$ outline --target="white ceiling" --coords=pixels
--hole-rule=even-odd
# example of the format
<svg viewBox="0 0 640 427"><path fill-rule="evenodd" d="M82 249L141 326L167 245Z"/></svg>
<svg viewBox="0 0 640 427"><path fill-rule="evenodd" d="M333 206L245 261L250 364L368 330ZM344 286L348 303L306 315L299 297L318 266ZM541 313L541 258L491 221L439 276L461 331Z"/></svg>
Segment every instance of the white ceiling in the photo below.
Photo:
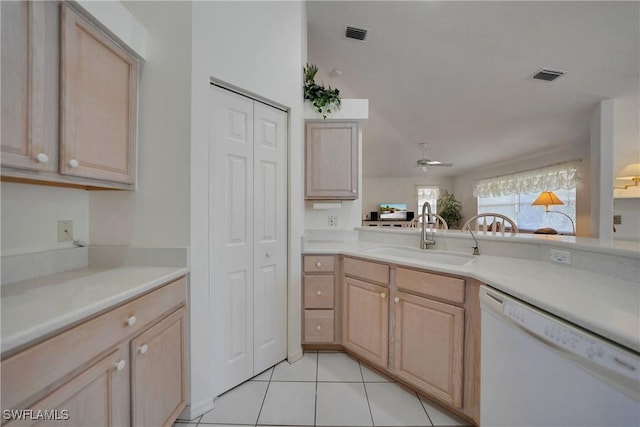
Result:
<svg viewBox="0 0 640 427"><path fill-rule="evenodd" d="M589 144L590 116L597 102L606 98L622 98L624 107L615 110L624 142L636 156L640 156L639 132L640 2L474 2L375 1L371 2L311 1L307 3L308 25L308 61L320 66L319 79L340 89L344 98L369 98L370 115L364 126L363 145L363 176L400 177L422 176L422 171L412 166L421 155L420 141L429 144L428 157L455 164L453 168L432 168L431 175L456 176L476 168L575 144ZM552 83L529 78L542 67L564 70L567 74ZM369 29L366 43L344 38L346 25ZM328 74L335 68L342 71L341 77L333 78Z"/></svg>

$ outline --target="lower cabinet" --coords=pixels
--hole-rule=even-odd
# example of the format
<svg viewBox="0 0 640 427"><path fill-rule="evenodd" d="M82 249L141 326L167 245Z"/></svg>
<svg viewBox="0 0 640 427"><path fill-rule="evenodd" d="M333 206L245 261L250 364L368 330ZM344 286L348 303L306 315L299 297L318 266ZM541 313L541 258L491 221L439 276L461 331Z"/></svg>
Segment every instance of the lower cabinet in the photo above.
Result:
<svg viewBox="0 0 640 427"><path fill-rule="evenodd" d="M171 426L186 404L186 321L185 317L186 279L181 278L145 295L43 341L2 359L2 402L3 416L12 411L31 411L30 419L3 420L7 426L33 426L38 425L107 427L112 426ZM50 418L37 419L39 412Z"/></svg>
<svg viewBox="0 0 640 427"><path fill-rule="evenodd" d="M303 344L308 348L325 348L324 343L338 343L347 351L458 414L479 424L480 414L480 309L478 293L480 284L477 280L389 263L348 256L338 257L338 275L335 281L336 291L332 301L339 310L327 310L323 297L330 286L318 277L310 278L307 264L311 265L311 257L305 254L305 290L304 333ZM335 338L333 329L334 313L341 313L342 320L335 322L335 334L342 338Z"/></svg>
<svg viewBox="0 0 640 427"><path fill-rule="evenodd" d="M39 401L27 408L35 414L39 411L48 411L51 425L70 426L90 426L95 427L124 426L129 425L129 397L128 352L125 345L115 349L106 356L82 370L78 375ZM42 425L42 420L16 420L5 425L10 426L29 426Z"/></svg>
<svg viewBox="0 0 640 427"><path fill-rule="evenodd" d="M343 305L344 309L343 322L343 343L346 348L356 354L381 367L386 367L388 360L388 316L389 312L388 301L388 288L359 280L347 277L344 283Z"/></svg>
<svg viewBox="0 0 640 427"><path fill-rule="evenodd" d="M464 322L464 308L405 293L397 292L395 299L394 365L393 370L397 376L432 395L457 407L462 408Z"/></svg>
<svg viewBox="0 0 640 427"><path fill-rule="evenodd" d="M185 369L185 310L184 307L149 329L131 341L131 404L132 426L171 426L186 404Z"/></svg>

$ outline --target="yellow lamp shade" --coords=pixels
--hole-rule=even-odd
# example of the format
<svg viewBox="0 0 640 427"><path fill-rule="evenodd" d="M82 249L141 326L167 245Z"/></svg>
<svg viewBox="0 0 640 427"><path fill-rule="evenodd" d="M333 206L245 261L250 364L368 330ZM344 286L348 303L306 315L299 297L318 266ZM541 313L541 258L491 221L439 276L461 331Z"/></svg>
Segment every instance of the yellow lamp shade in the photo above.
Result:
<svg viewBox="0 0 640 427"><path fill-rule="evenodd" d="M531 205L543 205L548 210L548 205L565 205L554 193L550 191L546 191L541 193Z"/></svg>

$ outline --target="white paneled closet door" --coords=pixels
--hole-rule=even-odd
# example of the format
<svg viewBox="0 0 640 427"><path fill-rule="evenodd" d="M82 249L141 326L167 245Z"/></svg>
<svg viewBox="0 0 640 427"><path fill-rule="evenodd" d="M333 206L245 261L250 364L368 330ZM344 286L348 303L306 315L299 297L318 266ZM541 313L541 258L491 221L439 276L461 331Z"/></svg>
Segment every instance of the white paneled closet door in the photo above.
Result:
<svg viewBox="0 0 640 427"><path fill-rule="evenodd" d="M286 113L249 98L212 85L211 90L210 193L210 261L212 324L214 339L214 394L218 395L239 384L286 357L286 226L287 222L286 163L287 121Z"/></svg>
<svg viewBox="0 0 640 427"><path fill-rule="evenodd" d="M287 260L287 211L286 166L287 122L286 113L255 101L254 106L254 339L254 375L286 358L286 348L287 274L286 270Z"/></svg>

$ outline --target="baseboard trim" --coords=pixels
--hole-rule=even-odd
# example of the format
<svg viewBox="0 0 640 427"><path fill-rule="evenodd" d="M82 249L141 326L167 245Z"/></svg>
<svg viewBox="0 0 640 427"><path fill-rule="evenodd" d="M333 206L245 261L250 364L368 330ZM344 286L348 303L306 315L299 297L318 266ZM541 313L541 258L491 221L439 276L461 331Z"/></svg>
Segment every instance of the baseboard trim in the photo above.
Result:
<svg viewBox="0 0 640 427"><path fill-rule="evenodd" d="M209 398L200 402L196 405L187 405L178 417L179 420L191 421L208 412L214 408L214 398Z"/></svg>
<svg viewBox="0 0 640 427"><path fill-rule="evenodd" d="M293 363L303 357L303 351L301 347L294 352L292 352L288 353L287 357L287 361L290 363Z"/></svg>

